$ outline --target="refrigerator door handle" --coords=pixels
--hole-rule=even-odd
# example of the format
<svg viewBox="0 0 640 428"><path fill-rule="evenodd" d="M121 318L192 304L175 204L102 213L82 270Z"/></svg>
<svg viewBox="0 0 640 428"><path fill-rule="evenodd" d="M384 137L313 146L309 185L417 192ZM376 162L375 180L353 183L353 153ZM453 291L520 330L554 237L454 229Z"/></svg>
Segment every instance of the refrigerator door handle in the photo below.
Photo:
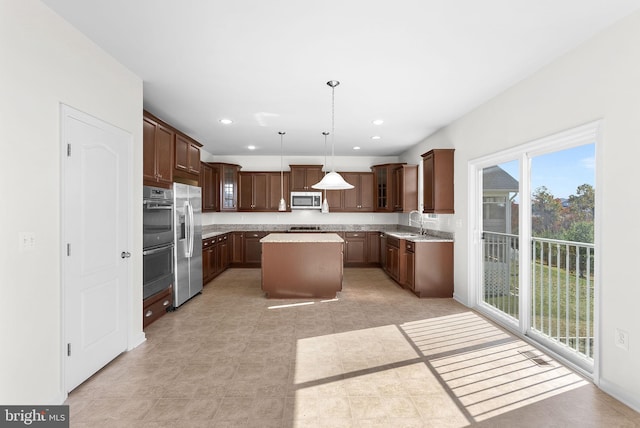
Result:
<svg viewBox="0 0 640 428"><path fill-rule="evenodd" d="M189 245L189 252L188 257L192 257L193 256L194 246L194 240L195 231L194 216L193 207L189 201L188 205L189 227Z"/></svg>

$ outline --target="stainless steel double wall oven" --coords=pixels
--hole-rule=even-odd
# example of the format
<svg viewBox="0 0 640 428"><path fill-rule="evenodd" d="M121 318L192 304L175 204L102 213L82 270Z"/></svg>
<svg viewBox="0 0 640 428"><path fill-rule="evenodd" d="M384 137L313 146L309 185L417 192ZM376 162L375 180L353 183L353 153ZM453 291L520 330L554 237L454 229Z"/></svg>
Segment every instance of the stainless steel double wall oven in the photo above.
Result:
<svg viewBox="0 0 640 428"><path fill-rule="evenodd" d="M170 287L174 279L174 204L173 191L169 189L163 189L144 185L143 197L143 299L147 298Z"/></svg>

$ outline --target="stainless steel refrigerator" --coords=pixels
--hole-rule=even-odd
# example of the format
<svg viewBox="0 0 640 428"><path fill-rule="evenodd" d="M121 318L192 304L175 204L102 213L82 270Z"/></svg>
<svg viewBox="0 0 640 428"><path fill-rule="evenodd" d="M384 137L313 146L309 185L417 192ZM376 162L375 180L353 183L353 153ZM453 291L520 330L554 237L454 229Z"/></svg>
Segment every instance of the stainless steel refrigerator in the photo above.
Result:
<svg viewBox="0 0 640 428"><path fill-rule="evenodd" d="M174 195L175 224L174 258L175 262L174 297L174 307L178 307L197 294L203 289L202 249L201 188L178 183L174 183L173 191Z"/></svg>

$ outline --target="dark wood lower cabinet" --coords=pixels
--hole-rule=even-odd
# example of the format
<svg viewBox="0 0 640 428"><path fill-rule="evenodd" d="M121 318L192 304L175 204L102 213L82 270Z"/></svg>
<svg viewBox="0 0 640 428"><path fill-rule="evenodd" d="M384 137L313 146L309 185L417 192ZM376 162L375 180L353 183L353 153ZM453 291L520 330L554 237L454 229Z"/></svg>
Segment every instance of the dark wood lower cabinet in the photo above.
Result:
<svg viewBox="0 0 640 428"><path fill-rule="evenodd" d="M229 234L224 234L202 240L202 255L203 277L203 285L205 285L229 267L230 263L229 252Z"/></svg>
<svg viewBox="0 0 640 428"><path fill-rule="evenodd" d="M290 242L276 238L271 241L267 238L263 245L262 282L262 289L268 297L279 298L322 298L331 299L336 297L336 293L342 290L343 272L343 243L337 238L327 241L312 239L304 242Z"/></svg>
<svg viewBox="0 0 640 428"><path fill-rule="evenodd" d="M366 232L367 246L366 245L367 255L366 259L367 263L375 265L380 264L380 248L381 236L380 232Z"/></svg>
<svg viewBox="0 0 640 428"><path fill-rule="evenodd" d="M419 297L453 297L453 242L443 241L409 241L379 232L358 231L356 232L333 232L344 238L343 253L343 264L348 267L369 266L381 266L384 271L401 286L410 290ZM262 267L262 243L259 241L269 233L261 231L229 232L203 240L203 281L205 285L230 266L237 267ZM158 312L162 305L172 305L172 294L167 295L170 300L158 303L158 299L166 296L160 293L144 301L145 313L145 326L163 314Z"/></svg>
<svg viewBox="0 0 640 428"><path fill-rule="evenodd" d="M344 237L345 242L344 249L344 265L361 265L367 263L367 247L366 232L345 232Z"/></svg>
<svg viewBox="0 0 640 428"><path fill-rule="evenodd" d="M143 301L143 328L145 328L159 318L166 314L168 308L173 307L173 287L169 287L169 288L148 298Z"/></svg>
<svg viewBox="0 0 640 428"><path fill-rule="evenodd" d="M262 255L262 245L259 241L268 234L265 232L244 232L244 252L243 265L248 266L258 267L261 265Z"/></svg>
<svg viewBox="0 0 640 428"><path fill-rule="evenodd" d="M233 232L231 235L230 261L230 265L237 265L243 263L244 253L244 232Z"/></svg>
<svg viewBox="0 0 640 428"><path fill-rule="evenodd" d="M260 267L261 263L262 245L259 241L269 232L253 231L246 231L242 232L236 232L230 233L228 248L229 265L233 267Z"/></svg>
<svg viewBox="0 0 640 428"><path fill-rule="evenodd" d="M432 297L449 298L453 297L454 286L453 281L453 242L407 242L407 259L406 267L407 273L404 284L408 288L419 297Z"/></svg>
<svg viewBox="0 0 640 428"><path fill-rule="evenodd" d="M337 232L344 240L344 265L348 267L363 267L380 266L381 261L380 256L380 232L360 231L355 232Z"/></svg>
<svg viewBox="0 0 640 428"><path fill-rule="evenodd" d="M397 282L401 285L405 282L406 274L406 259L404 255L405 253L405 240L389 236L387 236L385 254L383 264L384 270Z"/></svg>

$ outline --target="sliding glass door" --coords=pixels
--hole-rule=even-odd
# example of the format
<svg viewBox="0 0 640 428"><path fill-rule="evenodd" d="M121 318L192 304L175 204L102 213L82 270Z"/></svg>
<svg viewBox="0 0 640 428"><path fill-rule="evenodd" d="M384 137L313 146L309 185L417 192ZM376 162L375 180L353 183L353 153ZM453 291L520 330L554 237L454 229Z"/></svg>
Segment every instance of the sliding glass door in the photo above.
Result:
<svg viewBox="0 0 640 428"><path fill-rule="evenodd" d="M481 296L483 302L498 311L506 317L508 322L517 324L520 316L519 311L519 229L518 206L519 184L517 178L519 174L519 161L512 161L486 167L482 169L482 254L483 284Z"/></svg>
<svg viewBox="0 0 640 428"><path fill-rule="evenodd" d="M596 265L597 255L594 234L596 217L595 152L598 124L594 123L479 160L471 170L477 180L475 184L478 242L476 249L478 307L486 314L541 343L587 372L593 372L595 351Z"/></svg>
<svg viewBox="0 0 640 428"><path fill-rule="evenodd" d="M530 174L531 180L531 208L530 212L531 232L531 335L551 346L556 346L568 353L573 353L587 362L593 358L594 329L594 276L595 258L594 233L595 211L595 144L591 143L532 157Z"/></svg>

